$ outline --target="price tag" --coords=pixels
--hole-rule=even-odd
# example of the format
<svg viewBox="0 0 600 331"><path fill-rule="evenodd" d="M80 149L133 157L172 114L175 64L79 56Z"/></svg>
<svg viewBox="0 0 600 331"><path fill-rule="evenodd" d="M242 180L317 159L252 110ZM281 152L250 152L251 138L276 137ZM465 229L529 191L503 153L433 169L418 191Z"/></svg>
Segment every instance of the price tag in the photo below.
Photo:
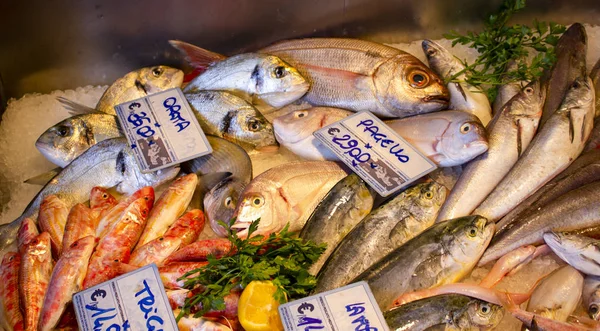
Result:
<svg viewBox="0 0 600 331"><path fill-rule="evenodd" d="M362 281L340 288L281 305L279 311L285 331L328 330L326 331L347 331L351 330L362 331L390 331L367 283Z"/></svg>
<svg viewBox="0 0 600 331"><path fill-rule="evenodd" d="M381 195L385 197L407 186L416 180L437 168L435 164L386 125L372 113L364 111L348 117L314 132L314 136L337 155L347 165Z"/></svg>
<svg viewBox="0 0 600 331"><path fill-rule="evenodd" d="M152 264L82 291L75 294L73 300L76 315L80 331L99 331L110 330L114 331L139 330L153 330L174 331L179 330L165 292L156 264Z"/></svg>
<svg viewBox="0 0 600 331"><path fill-rule="evenodd" d="M179 88L174 88L115 106L116 114L143 173L151 172L201 156L212 153L212 149L185 97Z"/></svg>

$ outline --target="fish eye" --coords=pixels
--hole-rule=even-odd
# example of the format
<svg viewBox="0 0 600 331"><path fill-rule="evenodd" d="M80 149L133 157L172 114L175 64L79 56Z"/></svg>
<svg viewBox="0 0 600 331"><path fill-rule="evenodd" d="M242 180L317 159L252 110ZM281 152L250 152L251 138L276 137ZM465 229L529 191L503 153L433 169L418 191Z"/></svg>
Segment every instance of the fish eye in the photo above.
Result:
<svg viewBox="0 0 600 331"><path fill-rule="evenodd" d="M252 203L255 207L259 207L263 205L264 201L262 197L255 197L252 199Z"/></svg>
<svg viewBox="0 0 600 331"><path fill-rule="evenodd" d="M274 74L276 78L283 78L286 74L285 68L282 66L277 66L274 70Z"/></svg>
<svg viewBox="0 0 600 331"><path fill-rule="evenodd" d="M56 131L59 136L63 137L67 136L70 132L70 128L66 126L62 125L58 127Z"/></svg>
<svg viewBox="0 0 600 331"><path fill-rule="evenodd" d="M460 128L460 132L463 134L467 134L466 133L470 132L471 128L471 125L468 123L463 124Z"/></svg>
<svg viewBox="0 0 600 331"><path fill-rule="evenodd" d="M254 120L250 121L248 126L249 130L255 132L261 129L261 124L257 121Z"/></svg>
<svg viewBox="0 0 600 331"><path fill-rule="evenodd" d="M422 88L428 85L429 81L429 76L425 72L419 70L412 72L409 77L410 85L416 88Z"/></svg>
<svg viewBox="0 0 600 331"><path fill-rule="evenodd" d="M476 227L472 226L467 229L467 235L472 238L476 237L478 232L478 229Z"/></svg>
<svg viewBox="0 0 600 331"><path fill-rule="evenodd" d="M581 87L581 83L580 85L579 80L578 82L577 80L573 82L572 87L573 88L577 89L577 88Z"/></svg>
<svg viewBox="0 0 600 331"><path fill-rule="evenodd" d="M152 69L152 74L154 77L158 77L161 76L164 71L161 67L156 67Z"/></svg>
<svg viewBox="0 0 600 331"><path fill-rule="evenodd" d="M588 309L590 314L593 315L597 314L599 310L598 306L595 304L591 304L593 305L590 305Z"/></svg>
<svg viewBox="0 0 600 331"><path fill-rule="evenodd" d="M427 55L431 56L436 54L436 50L432 48L428 48L427 53Z"/></svg>
<svg viewBox="0 0 600 331"><path fill-rule="evenodd" d="M425 194L425 198L428 199L432 199L433 197L433 193L431 191L427 191Z"/></svg>
<svg viewBox="0 0 600 331"><path fill-rule="evenodd" d="M482 304L479 309L480 313L484 315L488 315L492 311L491 307L487 304Z"/></svg>
<svg viewBox="0 0 600 331"><path fill-rule="evenodd" d="M298 118L302 118L306 116L307 114L307 112L305 111L299 111L295 113L295 117Z"/></svg>
<svg viewBox="0 0 600 331"><path fill-rule="evenodd" d="M228 207L230 206L232 202L232 198L231 197L227 197L224 202L224 206Z"/></svg>
<svg viewBox="0 0 600 331"><path fill-rule="evenodd" d="M525 87L525 92L526 94L531 95L533 92L533 88L529 87L527 87L526 89Z"/></svg>
<svg viewBox="0 0 600 331"><path fill-rule="evenodd" d="M107 199L108 197L109 196L105 193L103 193L102 197L103 199Z"/></svg>

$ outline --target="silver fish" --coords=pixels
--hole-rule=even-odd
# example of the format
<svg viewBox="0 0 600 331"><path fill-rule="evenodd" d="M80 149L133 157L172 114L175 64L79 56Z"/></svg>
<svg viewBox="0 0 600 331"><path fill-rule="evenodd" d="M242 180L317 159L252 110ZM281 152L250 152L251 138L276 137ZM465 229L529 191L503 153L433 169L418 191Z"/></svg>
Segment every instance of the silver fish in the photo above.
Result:
<svg viewBox="0 0 600 331"><path fill-rule="evenodd" d="M588 275L596 276L600 276L600 254L598 253L600 249L600 242L599 240L576 234L569 234L557 232L550 232L543 235L544 242L552 249L552 251L564 261L576 269Z"/></svg>
<svg viewBox="0 0 600 331"><path fill-rule="evenodd" d="M318 244L324 243L327 245L326 249L316 262L310 267L309 272L315 276L327 259L342 240L365 216L370 213L374 202L374 197L370 190L362 179L355 174L351 174L337 183L327 194L319 204L306 223L298 237L306 241L311 241Z"/></svg>
<svg viewBox="0 0 600 331"><path fill-rule="evenodd" d="M600 320L600 277L594 276L586 276L584 280L583 293L582 292L583 299L583 303L590 317L595 320Z"/></svg>
<svg viewBox="0 0 600 331"><path fill-rule="evenodd" d="M498 87L497 94L493 102L492 107L492 117L494 117L504 106L509 101L523 89L527 85L531 82L527 81L512 81L510 77L507 76L506 71L501 79L506 83ZM507 67L507 71L512 71L517 70L518 66L517 62L511 61Z"/></svg>
<svg viewBox="0 0 600 331"><path fill-rule="evenodd" d="M203 203L206 215L206 216L214 233L221 237L226 237L228 233L227 229L218 223L222 222L227 225L231 225L236 206L238 205L240 195L248 182L242 180L233 176L228 176L210 189L204 196Z"/></svg>
<svg viewBox="0 0 600 331"><path fill-rule="evenodd" d="M279 143L297 155L309 160L329 160L333 161L338 160L338 157L312 135L314 132L324 127L340 120L352 114L352 112L343 109L324 107L316 107L312 108L294 111L286 115L278 117L273 120L273 125L276 138Z"/></svg>
<svg viewBox="0 0 600 331"><path fill-rule="evenodd" d="M460 111L443 111L415 116L402 119L385 121L386 124L440 167L450 167L464 164L485 152L488 148L487 134L485 128L475 115Z"/></svg>
<svg viewBox="0 0 600 331"><path fill-rule="evenodd" d="M125 138L115 138L102 141L93 146L72 162L47 184L40 191L25 209L22 215L11 223L0 225L0 251L2 251L15 240L18 228L22 220L27 217L36 218L40 204L45 197L51 194L55 195L63 201L69 209L78 203L82 203L88 200L90 192L95 186L106 187L115 187L118 192L125 194L131 194L144 186L157 186L174 178L179 173L179 167L175 166L163 169L150 173L142 173Z"/></svg>
<svg viewBox="0 0 600 331"><path fill-rule="evenodd" d="M572 267L567 265L553 272L549 275L536 287L529 300L526 310L545 317L562 322L566 322L568 317L574 312L581 298L584 279L580 273Z"/></svg>
<svg viewBox="0 0 600 331"><path fill-rule="evenodd" d="M446 189L442 185L433 182L416 185L399 194L387 203L373 211L355 226L342 240L331 254L319 272L315 292L324 292L347 284L377 261L429 228L434 222L440 207L446 196Z"/></svg>
<svg viewBox="0 0 600 331"><path fill-rule="evenodd" d="M497 186L480 205L474 210L473 214L481 215L491 220L495 221L501 218L538 189L565 169L580 155L591 132L593 123L594 105L594 91L590 78L579 77L570 87L561 106L552 116L533 139L526 150L513 167Z"/></svg>
<svg viewBox="0 0 600 331"><path fill-rule="evenodd" d="M531 83L505 105L488 126L488 150L464 167L463 172L438 215L438 221L469 215L494 189L515 164L522 153L526 149L536 133L544 100L544 92L540 87L539 83Z"/></svg>
<svg viewBox="0 0 600 331"><path fill-rule="evenodd" d="M384 117L405 117L444 109L448 104L449 93L440 78L414 56L395 48L368 41L353 39L313 38L279 42L261 50L259 52L277 56L296 68L310 82L310 87L303 99L315 106L337 107L357 112L367 110Z"/></svg>
<svg viewBox="0 0 600 331"><path fill-rule="evenodd" d="M435 224L424 232L397 248L370 267L351 282L367 281L380 308L388 309L397 297L408 292L456 282L469 274L490 242L494 231L494 223L479 216L468 216Z"/></svg>
<svg viewBox="0 0 600 331"><path fill-rule="evenodd" d="M437 43L433 41L425 39L422 43L422 47L431 68L441 78L446 82L450 95L449 109L464 111L477 116L483 125L486 126L492 118L492 111L489 100L481 88L470 85L465 81L466 77L464 73L454 77L457 74L465 70L464 64L462 63L446 49Z"/></svg>
<svg viewBox="0 0 600 331"><path fill-rule="evenodd" d="M44 132L37 140L35 144L36 148L50 161L60 167L65 167L73 160L96 143L108 139L122 136L116 116L100 113L86 114L78 115L66 119L54 125Z"/></svg>
<svg viewBox="0 0 600 331"><path fill-rule="evenodd" d="M247 151L251 151L266 146L276 146L277 144L273 131L273 127L257 109L244 100L230 93L222 91L208 91L192 90L186 92L185 96L189 103L200 125L205 133L223 138L241 146Z"/></svg>

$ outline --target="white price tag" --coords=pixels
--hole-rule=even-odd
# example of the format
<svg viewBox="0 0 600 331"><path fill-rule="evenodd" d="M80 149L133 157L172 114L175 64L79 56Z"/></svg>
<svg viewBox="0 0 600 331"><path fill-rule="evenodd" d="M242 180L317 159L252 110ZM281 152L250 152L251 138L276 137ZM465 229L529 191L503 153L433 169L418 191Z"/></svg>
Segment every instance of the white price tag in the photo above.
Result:
<svg viewBox="0 0 600 331"><path fill-rule="evenodd" d="M435 164L386 125L372 113L364 111L348 117L314 132L314 136L337 155L347 165L381 195L385 197L407 186L416 180L437 168Z"/></svg>
<svg viewBox="0 0 600 331"><path fill-rule="evenodd" d="M73 297L73 302L80 331L100 331L153 330L174 331L178 330L174 315L167 298L156 264L152 264L77 293Z"/></svg>
<svg viewBox="0 0 600 331"><path fill-rule="evenodd" d="M143 172L151 172L201 156L212 153L212 149L185 97L179 88L174 88L121 104L115 107L120 124Z"/></svg>
<svg viewBox="0 0 600 331"><path fill-rule="evenodd" d="M313 330L336 331L389 331L382 314L366 282L359 282L340 288L281 305L279 310L283 325L286 331L304 331Z"/></svg>

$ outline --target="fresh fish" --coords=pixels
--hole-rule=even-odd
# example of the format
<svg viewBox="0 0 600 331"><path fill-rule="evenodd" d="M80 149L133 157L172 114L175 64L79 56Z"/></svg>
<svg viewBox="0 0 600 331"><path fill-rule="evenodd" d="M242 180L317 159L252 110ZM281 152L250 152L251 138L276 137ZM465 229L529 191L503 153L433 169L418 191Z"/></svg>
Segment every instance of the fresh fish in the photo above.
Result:
<svg viewBox="0 0 600 331"><path fill-rule="evenodd" d="M113 207L118 203L117 199L109 193L107 189L100 187L93 187L90 193L90 200L89 204L91 209L102 210L108 210Z"/></svg>
<svg viewBox="0 0 600 331"><path fill-rule="evenodd" d="M63 252L71 247L71 245L80 239L89 236L95 237L96 231L96 219L93 217L92 212L88 207L83 204L77 204L72 207L68 215L65 227L64 236L62 240L62 250Z"/></svg>
<svg viewBox="0 0 600 331"><path fill-rule="evenodd" d="M54 264L52 259L50 235L46 232L43 232L33 240L32 240L23 253L19 271L19 282L20 300L24 313L24 330L38 330L38 322L40 318L44 297L48 288Z"/></svg>
<svg viewBox="0 0 600 331"><path fill-rule="evenodd" d="M165 265L158 268L161 279L165 288L175 290L183 288L184 282L182 276L189 272L206 266L209 262L178 262Z"/></svg>
<svg viewBox="0 0 600 331"><path fill-rule="evenodd" d="M191 244L170 255L164 264L170 264L176 262L191 262L206 261L208 256L211 255L218 259L231 253L232 253L232 245L230 239L220 238L216 238L212 239L207 239L198 241Z"/></svg>
<svg viewBox="0 0 600 331"><path fill-rule="evenodd" d="M565 170L538 190L532 195L521 203L505 216L497 223L497 231L501 231L504 228L509 226L518 219L522 219L526 215L536 212L549 203L560 196L572 190L593 182L600 180L600 151L593 151L583 154L579 157Z"/></svg>
<svg viewBox="0 0 600 331"><path fill-rule="evenodd" d="M593 150L600 150L600 117L597 116L594 121L592 132L586 146L585 147L583 151L584 153ZM600 82L599 82L597 86L600 86ZM595 109L598 109L598 105L596 106L597 108Z"/></svg>
<svg viewBox="0 0 600 331"><path fill-rule="evenodd" d="M198 181L197 175L193 173L179 178L169 185L169 186L161 195L154 205L148 217L147 223L145 228L139 239L139 246L144 245L153 240L163 235L168 229L185 211L191 200Z"/></svg>
<svg viewBox="0 0 600 331"><path fill-rule="evenodd" d="M592 69L590 73L590 78L591 78L594 85L595 90L596 102L595 117L599 117L600 115L600 58L596 63Z"/></svg>
<svg viewBox="0 0 600 331"><path fill-rule="evenodd" d="M387 203L370 213L345 236L328 258L317 276L317 284L314 292L323 292L343 286L366 270L376 262L421 233L434 224L438 212L446 197L446 187L434 182L416 185L399 194Z"/></svg>
<svg viewBox="0 0 600 331"><path fill-rule="evenodd" d="M237 205L239 201L239 197L247 183L233 176L229 176L216 185L205 194L203 204L211 228L215 234L221 237L226 237L229 231L218 223L222 222L228 226L230 226Z"/></svg>
<svg viewBox="0 0 600 331"><path fill-rule="evenodd" d="M450 95L449 109L460 110L475 115L485 127L489 123L492 118L492 111L490 103L486 95L481 88L470 85L466 81L466 73L458 74L464 71L465 67L463 63L446 49L437 43L426 38L422 43L422 47L428 61L430 68L441 78L446 82Z"/></svg>
<svg viewBox="0 0 600 331"><path fill-rule="evenodd" d="M594 101L594 91L590 78L579 77L571 86L561 106L552 116L536 135L511 170L473 213L474 214L481 215L493 221L498 220L566 168L580 155L591 132L593 123Z"/></svg>
<svg viewBox="0 0 600 331"><path fill-rule="evenodd" d="M242 238L248 235L248 228L252 222L260 218L260 223L255 234L267 235L281 231L288 222L290 232L300 231L317 205L332 187L340 180L347 175L346 171L337 163L326 161L307 161L305 162L292 162L274 167L254 178L245 188L239 199L239 203L234 213L235 223L230 227L240 231L236 234Z"/></svg>
<svg viewBox="0 0 600 331"><path fill-rule="evenodd" d="M202 232L204 228L205 224L205 219L204 214L201 210L195 209L187 212L182 216L165 232L164 236L172 236L180 238L182 241L182 247L186 246L196 241Z"/></svg>
<svg viewBox="0 0 600 331"><path fill-rule="evenodd" d="M444 109L448 106L449 93L441 79L419 60L412 55L395 48L368 41L354 39L312 38L279 42L260 51L260 52L277 56L296 68L310 82L310 87L303 99L314 106L336 107L357 112L366 110L383 117L405 117Z"/></svg>
<svg viewBox="0 0 600 331"><path fill-rule="evenodd" d="M36 148L50 161L60 167L65 167L80 155L92 146L101 141L122 136L116 116L100 113L87 114L77 115L66 119L54 125L44 132L37 140L35 144Z"/></svg>
<svg viewBox="0 0 600 331"><path fill-rule="evenodd" d="M144 187L135 192L131 195L122 199L119 203L112 208L101 218L97 221L96 230L96 237L101 238L105 236L115 222L120 219L123 212L128 206L136 200L141 198L145 198L150 204L150 206L153 206L155 199L155 192L153 188L148 186L149 187Z"/></svg>
<svg viewBox="0 0 600 331"><path fill-rule="evenodd" d="M554 253L564 261L576 269L588 275L596 276L600 276L600 255L598 252L600 248L600 241L580 235L572 234L568 234L557 232L550 232L543 235L544 242L551 248Z"/></svg>
<svg viewBox="0 0 600 331"><path fill-rule="evenodd" d="M469 215L490 193L511 169L533 138L537 130L545 95L538 82L533 82L528 85L506 104L487 127L489 147L487 151L468 164L466 166L438 216L439 221Z"/></svg>
<svg viewBox="0 0 600 331"><path fill-rule="evenodd" d="M493 304L477 299L462 295L454 294L448 294L427 298L409 303L384 312L383 316L391 330L414 331L428 330L429 328L439 326L444 326L446 330L487 330L495 328L500 322L505 314L502 306Z"/></svg>
<svg viewBox="0 0 600 331"><path fill-rule="evenodd" d="M47 195L42 201L40 205L38 219L38 223L42 232L46 232L50 235L53 253L58 258L61 254L63 246L62 243L66 224L69 213L69 209L65 203L55 195Z"/></svg>
<svg viewBox="0 0 600 331"><path fill-rule="evenodd" d="M17 237L17 245L19 253L23 253L26 247L33 239L39 235L39 231L35 222L30 218L26 218L22 221L18 230Z"/></svg>
<svg viewBox="0 0 600 331"><path fill-rule="evenodd" d="M150 173L142 173L125 138L117 138L103 141L95 145L61 171L53 180L46 184L25 209L21 216L9 224L0 225L0 252L14 241L18 229L22 220L27 217L37 218L39 206L44 197L51 194L55 195L63 201L69 209L76 204L86 202L89 198L89 193L94 186L109 187L115 187L119 193L130 194L145 186L157 186L170 180L176 176L179 171L179 167L173 166Z"/></svg>
<svg viewBox="0 0 600 331"><path fill-rule="evenodd" d="M273 120L273 125L277 141L295 154L309 160L338 160L338 157L312 135L314 132L322 128L335 122L339 121L352 114L352 112L343 109L323 107L316 107L307 109L294 111L286 115L278 117Z"/></svg>
<svg viewBox="0 0 600 331"><path fill-rule="evenodd" d="M19 299L19 270L21 262L21 254L14 252L9 252L4 255L0 269L0 278L3 282L3 284L0 288L0 327L1 327L7 330L22 331L24 330L24 325L23 316L20 308Z"/></svg>
<svg viewBox="0 0 600 331"><path fill-rule="evenodd" d="M232 331L232 329L227 326L205 318L199 317L201 318L192 317L191 315L187 317L183 317L177 322L177 326L180 331Z"/></svg>
<svg viewBox="0 0 600 331"><path fill-rule="evenodd" d="M532 294L527 306L527 311L561 322L566 322L568 317L574 312L581 298L584 279L580 273L572 267L567 265L553 272L549 275L537 286Z"/></svg>
<svg viewBox="0 0 600 331"><path fill-rule="evenodd" d="M222 91L210 91L192 90L186 92L185 96L189 103L204 133L220 137L230 141L242 147L247 151L251 151L257 149L268 146L278 146L273 131L273 127L261 113L253 106L241 98L233 94Z"/></svg>
<svg viewBox="0 0 600 331"><path fill-rule="evenodd" d="M388 120L386 124L440 167L450 167L464 164L485 152L488 148L487 134L485 128L475 115L460 111L444 111L395 120Z"/></svg>
<svg viewBox="0 0 600 331"><path fill-rule="evenodd" d="M479 262L480 266L497 259L516 248L523 246L543 243L543 233L549 231L571 231L596 226L600 217L600 211L596 206L598 197L600 193L600 181L573 190L555 199L540 210L516 220L496 233L489 247Z"/></svg>
<svg viewBox="0 0 600 331"><path fill-rule="evenodd" d="M185 87L184 92L196 90L219 90L228 91L242 97L256 106L263 112L268 112L280 108L297 100L305 94L309 87L307 80L294 68L277 56L253 53L244 53L227 58L215 59L215 61ZM216 54L197 47L177 41L169 41L173 46L189 57L201 57L205 55L212 56ZM179 47L183 44L186 44L187 48ZM189 51L193 50L194 54Z"/></svg>
<svg viewBox="0 0 600 331"><path fill-rule="evenodd" d="M585 276L582 295L583 297L583 303L590 317L596 321L600 320L600 277L587 275L589 276Z"/></svg>
<svg viewBox="0 0 600 331"><path fill-rule="evenodd" d="M494 117L504 106L509 101L522 90L522 89L531 82L525 81L512 81L511 77L505 72L501 78L504 84L499 86L497 90L497 94L492 105L492 117ZM513 71L517 69L519 65L513 61L508 64L507 71ZM545 89L543 91L545 94Z"/></svg>
<svg viewBox="0 0 600 331"><path fill-rule="evenodd" d="M453 167L446 167L438 168L430 173L429 173L428 177L433 181L445 186L449 192L452 190L461 175L463 171L463 166L455 166Z"/></svg>
<svg viewBox="0 0 600 331"><path fill-rule="evenodd" d="M559 110L572 85L578 77L584 77L587 73L586 65L587 43L587 35L585 29L581 23L574 23L563 33L554 49L556 60L552 69L544 72L540 80L542 88L546 91L546 100L544 105L542 118L540 124L540 128L543 128L553 115L555 111Z"/></svg>
<svg viewBox="0 0 600 331"><path fill-rule="evenodd" d="M56 264L53 271L45 297L40 317L39 326L38 330L43 331L47 331L54 330L67 306L72 300L73 294L80 291L87 271L87 265L95 245L95 240L94 236L87 236L78 240L65 250Z"/></svg>
<svg viewBox="0 0 600 331"><path fill-rule="evenodd" d="M362 219L370 213L374 202L374 195L369 189L365 182L356 174L351 174L340 181L330 190L316 208L306 223L299 235L299 237L306 241L310 241L319 244L326 244L326 249L315 263L310 267L309 272L315 276L327 259L342 240Z"/></svg>
<svg viewBox="0 0 600 331"><path fill-rule="evenodd" d="M455 282L468 275L479 259L491 240L494 230L494 223L489 221L482 217L474 215L441 222L434 225L381 259L349 283L360 281L367 281L380 308L386 309L391 306L395 298L404 293Z"/></svg>
<svg viewBox="0 0 600 331"><path fill-rule="evenodd" d="M128 263L131 251L137 242L144 228L149 213L152 206L150 201L143 198L139 198L130 204L123 212L119 220L113 225L105 236L100 239L90 260L86 276L83 283L84 289L94 286L117 276L115 269L110 267L109 262L113 262Z"/></svg>

